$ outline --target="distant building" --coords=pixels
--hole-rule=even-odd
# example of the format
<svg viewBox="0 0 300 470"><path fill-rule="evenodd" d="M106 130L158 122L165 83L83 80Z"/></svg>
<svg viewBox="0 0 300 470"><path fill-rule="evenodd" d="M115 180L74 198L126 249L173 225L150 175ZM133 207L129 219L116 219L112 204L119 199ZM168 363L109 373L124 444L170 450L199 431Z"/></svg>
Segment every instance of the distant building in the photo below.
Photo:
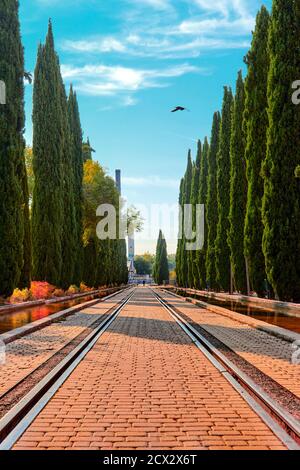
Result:
<svg viewBox="0 0 300 470"><path fill-rule="evenodd" d="M129 236L128 239L128 260L134 262L135 254L135 239L131 236Z"/></svg>
<svg viewBox="0 0 300 470"><path fill-rule="evenodd" d="M116 186L120 195L121 195L122 191L121 182L121 170L117 169L115 172L115 178Z"/></svg>
<svg viewBox="0 0 300 470"><path fill-rule="evenodd" d="M135 275L136 275L136 271L134 266L135 250L135 244L134 235L132 236L128 236L128 264L129 280L132 280ZM120 195L121 197L122 191L121 172L120 168L115 171L115 183L117 188Z"/></svg>

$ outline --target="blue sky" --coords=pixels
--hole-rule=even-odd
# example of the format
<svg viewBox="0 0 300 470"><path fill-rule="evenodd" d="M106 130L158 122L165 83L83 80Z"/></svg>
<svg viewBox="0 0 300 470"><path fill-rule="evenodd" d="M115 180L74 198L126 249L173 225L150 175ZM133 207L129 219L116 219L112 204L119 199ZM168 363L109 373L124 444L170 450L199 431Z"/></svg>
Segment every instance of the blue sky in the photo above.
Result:
<svg viewBox="0 0 300 470"><path fill-rule="evenodd" d="M249 47L256 13L262 4L271 7L271 0L53 0L20 0L20 16L27 71L34 69L38 43L45 40L48 18L52 18L57 52L60 57L64 79L67 87L72 82L78 94L83 129L96 151L95 157L113 175L115 168L121 168L123 175L123 191L129 202L136 205L167 204L177 204L179 183L185 169L187 152L190 147L195 155L196 141L210 135L213 112L221 108L223 85L234 86L238 70L244 68L243 58ZM137 252L155 251L156 235L147 240L148 223L156 234L161 226L167 230L165 217L153 222L144 211L146 219L146 231L137 242ZM31 144L32 135L31 116L32 87L26 86L26 141ZM170 114L171 107L182 104L190 109L190 113ZM166 235L169 243L169 252L175 252L176 241L171 233Z"/></svg>

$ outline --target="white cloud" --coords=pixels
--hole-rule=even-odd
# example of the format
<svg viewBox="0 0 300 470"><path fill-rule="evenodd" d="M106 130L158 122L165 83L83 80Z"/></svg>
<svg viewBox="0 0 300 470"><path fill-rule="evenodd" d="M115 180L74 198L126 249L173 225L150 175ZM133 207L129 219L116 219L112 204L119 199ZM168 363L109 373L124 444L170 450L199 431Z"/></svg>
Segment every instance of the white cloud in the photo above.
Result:
<svg viewBox="0 0 300 470"><path fill-rule="evenodd" d="M185 59L197 57L201 54L214 50L245 48L249 46L252 31L255 21L255 13L259 0L200 0L126 0L130 4L135 6L126 13L120 33L115 36L99 37L87 37L81 40L65 41L62 48L71 52L84 52L96 54L101 53L115 53L119 55L163 59ZM148 13L143 10L147 5L157 9L169 9L163 15L156 12ZM179 5L190 4L189 14L186 9L180 10Z"/></svg>
<svg viewBox="0 0 300 470"><path fill-rule="evenodd" d="M170 67L162 69L138 69L121 66L93 65L86 65L82 67L76 67L68 65L62 65L62 72L63 78L74 83L79 91L95 96L108 95L114 95L126 92L135 92L142 89L163 87L169 85L165 80L191 73L201 72L201 69L187 64L182 64L175 67ZM135 104L132 98L129 102L127 98L126 106Z"/></svg>
<svg viewBox="0 0 300 470"><path fill-rule="evenodd" d="M96 39L97 40L90 40L74 41L68 40L63 42L62 48L66 50L77 52L100 52L104 53L113 52L126 52L126 48L125 44L118 40L112 37L108 36L108 37Z"/></svg>
<svg viewBox="0 0 300 470"><path fill-rule="evenodd" d="M170 8L171 6L170 0L129 0L131 4L132 3L135 4L135 5L151 7L155 9L161 10L165 10Z"/></svg>

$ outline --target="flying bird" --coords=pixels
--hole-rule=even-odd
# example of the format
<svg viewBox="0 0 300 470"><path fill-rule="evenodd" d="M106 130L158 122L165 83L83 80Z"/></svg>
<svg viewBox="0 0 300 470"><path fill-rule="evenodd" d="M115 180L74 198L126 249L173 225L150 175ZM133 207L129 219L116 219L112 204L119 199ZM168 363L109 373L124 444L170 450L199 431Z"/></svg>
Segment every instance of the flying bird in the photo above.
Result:
<svg viewBox="0 0 300 470"><path fill-rule="evenodd" d="M171 111L173 113L180 111L189 111L187 108L179 106L178 106Z"/></svg>
<svg viewBox="0 0 300 470"><path fill-rule="evenodd" d="M28 81L29 84L32 84L32 73L30 72L26 72L25 70L24 75L24 77L26 81Z"/></svg>

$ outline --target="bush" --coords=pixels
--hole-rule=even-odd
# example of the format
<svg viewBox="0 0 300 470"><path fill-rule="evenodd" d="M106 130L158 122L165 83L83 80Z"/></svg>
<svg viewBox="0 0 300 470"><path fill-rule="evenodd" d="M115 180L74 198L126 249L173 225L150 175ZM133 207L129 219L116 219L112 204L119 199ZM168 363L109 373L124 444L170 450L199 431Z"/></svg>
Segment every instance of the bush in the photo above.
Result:
<svg viewBox="0 0 300 470"><path fill-rule="evenodd" d="M19 289L15 289L11 297L10 298L10 302L11 304L18 303L26 302L30 300L31 300L31 293L29 289L25 289L21 290Z"/></svg>
<svg viewBox="0 0 300 470"><path fill-rule="evenodd" d="M50 284L46 282L36 282L36 281L31 283L31 291L32 297L34 300L38 300L47 299L51 298L55 290L55 287Z"/></svg>
<svg viewBox="0 0 300 470"><path fill-rule="evenodd" d="M64 291L65 290L59 289L55 289L53 293L53 297L64 297L66 295Z"/></svg>
<svg viewBox="0 0 300 470"><path fill-rule="evenodd" d="M80 285L80 292L84 293L86 292L90 292L95 289L91 288L90 288L87 286L82 282Z"/></svg>
<svg viewBox="0 0 300 470"><path fill-rule="evenodd" d="M76 286L75 285L71 285L66 293L68 295L73 295L79 293L80 293L80 289Z"/></svg>

